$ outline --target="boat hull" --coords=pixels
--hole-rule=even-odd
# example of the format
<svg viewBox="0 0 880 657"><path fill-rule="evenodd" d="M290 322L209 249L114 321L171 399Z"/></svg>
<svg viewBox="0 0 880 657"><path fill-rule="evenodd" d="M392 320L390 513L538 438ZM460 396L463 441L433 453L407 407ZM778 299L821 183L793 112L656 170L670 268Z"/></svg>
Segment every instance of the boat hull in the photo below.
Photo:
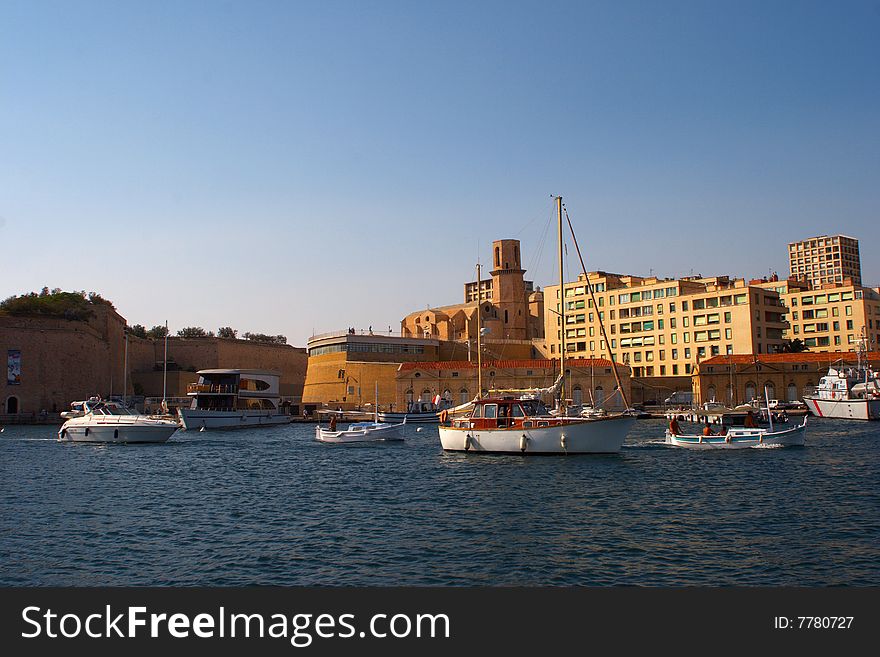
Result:
<svg viewBox="0 0 880 657"><path fill-rule="evenodd" d="M439 424L439 413L398 413L378 412L378 418L380 422L397 423L402 423L405 419L407 424Z"/></svg>
<svg viewBox="0 0 880 657"><path fill-rule="evenodd" d="M272 426L290 423L293 419L291 415L259 411L213 411L181 408L179 410L181 422L186 430L215 429L231 429L248 428L262 426Z"/></svg>
<svg viewBox="0 0 880 657"><path fill-rule="evenodd" d="M819 417L846 419L871 420L880 420L880 399L842 399L836 400L819 398L807 396L803 399L812 415Z"/></svg>
<svg viewBox="0 0 880 657"><path fill-rule="evenodd" d="M404 441L405 423L400 424L371 427L364 425L352 425L348 430L332 431L316 426L316 440L321 442L338 444L347 443L394 441Z"/></svg>
<svg viewBox="0 0 880 657"><path fill-rule="evenodd" d="M598 454L619 452L628 433L637 419L631 416L620 416L600 419L578 420L550 426L533 428L474 429L465 427L439 427L442 448L447 451L462 452L520 454Z"/></svg>
<svg viewBox="0 0 880 657"><path fill-rule="evenodd" d="M166 424L144 425L117 425L103 424L71 425L65 424L59 432L59 441L66 442L99 443L126 443L130 444L145 443L165 443L179 428L175 422Z"/></svg>
<svg viewBox="0 0 880 657"><path fill-rule="evenodd" d="M801 446L805 445L806 419L803 424L781 431L771 433L764 429L734 429L724 436L672 435L667 429L665 440L666 444L682 448L702 450L735 449L775 446Z"/></svg>

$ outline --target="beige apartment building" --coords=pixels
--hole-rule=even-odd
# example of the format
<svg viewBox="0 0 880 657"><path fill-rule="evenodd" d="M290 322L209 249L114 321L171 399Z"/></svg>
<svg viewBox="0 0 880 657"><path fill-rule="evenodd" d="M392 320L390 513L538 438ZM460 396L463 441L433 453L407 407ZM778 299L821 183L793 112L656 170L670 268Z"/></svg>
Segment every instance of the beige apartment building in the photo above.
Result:
<svg viewBox="0 0 880 657"><path fill-rule="evenodd" d="M860 264L859 243L857 239L842 235L828 236L824 235L788 244L791 277L808 281L812 286L817 288L824 284L843 284L848 278L857 286L862 285Z"/></svg>
<svg viewBox="0 0 880 657"><path fill-rule="evenodd" d="M842 285L826 284L814 289L808 282L789 279L785 281L768 281L757 286L778 292L787 310L786 319L790 325L784 332L784 338L791 340L798 339L812 352L846 352L855 350L861 337L865 337L867 350L877 349L880 344L880 288L870 288L859 286L850 281Z"/></svg>
<svg viewBox="0 0 880 657"><path fill-rule="evenodd" d="M646 278L596 271L588 274L596 299L595 304L589 293L587 277L581 274L576 282L564 284L566 358L609 357L630 366L634 377L675 377L690 376L698 362L714 356L738 353L772 353L782 346L786 326L779 292L725 277L670 279ZM561 348L563 326L560 315L559 286L547 286L544 291L545 340L549 357L557 357ZM610 348L609 356L599 325L600 318L605 325Z"/></svg>

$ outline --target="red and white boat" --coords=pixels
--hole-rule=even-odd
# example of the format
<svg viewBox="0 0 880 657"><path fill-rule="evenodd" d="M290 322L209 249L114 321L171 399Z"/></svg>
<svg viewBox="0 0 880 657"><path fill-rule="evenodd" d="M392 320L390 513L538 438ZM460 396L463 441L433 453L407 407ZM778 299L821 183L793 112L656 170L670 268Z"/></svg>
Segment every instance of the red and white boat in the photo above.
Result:
<svg viewBox="0 0 880 657"><path fill-rule="evenodd" d="M453 420L449 426L440 425L439 430L442 448L447 451L518 454L594 454L619 452L628 433L637 419L632 415L607 415L603 417L585 418L552 415L540 401L532 399L526 400L511 398L487 398L473 401L474 407L468 417Z"/></svg>
<svg viewBox="0 0 880 657"><path fill-rule="evenodd" d="M869 370L853 368L830 368L827 374L821 379L815 395L805 395L804 400L811 414L820 417L867 420L880 420L880 375Z"/></svg>

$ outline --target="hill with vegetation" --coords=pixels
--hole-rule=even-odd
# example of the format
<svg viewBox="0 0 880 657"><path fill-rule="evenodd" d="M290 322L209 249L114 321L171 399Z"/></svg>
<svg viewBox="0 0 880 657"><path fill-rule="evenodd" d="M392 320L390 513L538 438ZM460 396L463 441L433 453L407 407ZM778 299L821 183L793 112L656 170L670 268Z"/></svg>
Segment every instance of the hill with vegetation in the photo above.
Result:
<svg viewBox="0 0 880 657"><path fill-rule="evenodd" d="M113 309L113 304L94 292L87 293L83 291L65 292L57 288L50 290L45 286L40 293L33 292L23 295L9 297L0 303L0 314L16 316L55 317L75 321L86 321L91 317L95 315L94 308L100 305L106 305Z"/></svg>

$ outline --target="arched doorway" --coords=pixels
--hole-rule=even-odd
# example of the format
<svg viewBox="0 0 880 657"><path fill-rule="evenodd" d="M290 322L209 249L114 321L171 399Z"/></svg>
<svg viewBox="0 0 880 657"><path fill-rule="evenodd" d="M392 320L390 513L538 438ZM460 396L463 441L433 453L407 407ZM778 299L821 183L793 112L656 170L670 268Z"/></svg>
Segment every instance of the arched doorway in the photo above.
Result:
<svg viewBox="0 0 880 657"><path fill-rule="evenodd" d="M756 384L752 382L748 382L745 387L745 402L747 403L752 401L756 396Z"/></svg>
<svg viewBox="0 0 880 657"><path fill-rule="evenodd" d="M425 402L431 402L433 397L432 391L429 389L423 389L423 390L420 396L420 401Z"/></svg>
<svg viewBox="0 0 880 657"><path fill-rule="evenodd" d="M470 396L468 391L466 388L462 388L459 393L459 404L467 404L470 400Z"/></svg>
<svg viewBox="0 0 880 657"><path fill-rule="evenodd" d="M6 405L6 413L12 415L19 413L19 399L15 396L11 396L7 398Z"/></svg>
<svg viewBox="0 0 880 657"><path fill-rule="evenodd" d="M582 389L579 385L574 387L572 392L573 400L574 405L581 405L583 402L583 393Z"/></svg>
<svg viewBox="0 0 880 657"><path fill-rule="evenodd" d="M594 393L594 399L596 407L600 407L604 404L605 398L604 389L600 386L596 386Z"/></svg>
<svg viewBox="0 0 880 657"><path fill-rule="evenodd" d="M766 392L767 399L776 399L776 393L774 384L771 382L765 382L764 389Z"/></svg>
<svg viewBox="0 0 880 657"><path fill-rule="evenodd" d="M710 385L707 389L707 401L712 402L716 402L716 389L714 385Z"/></svg>
<svg viewBox="0 0 880 657"><path fill-rule="evenodd" d="M794 402L798 400L797 388L796 383L792 382L787 387L786 397L786 401L790 402Z"/></svg>

